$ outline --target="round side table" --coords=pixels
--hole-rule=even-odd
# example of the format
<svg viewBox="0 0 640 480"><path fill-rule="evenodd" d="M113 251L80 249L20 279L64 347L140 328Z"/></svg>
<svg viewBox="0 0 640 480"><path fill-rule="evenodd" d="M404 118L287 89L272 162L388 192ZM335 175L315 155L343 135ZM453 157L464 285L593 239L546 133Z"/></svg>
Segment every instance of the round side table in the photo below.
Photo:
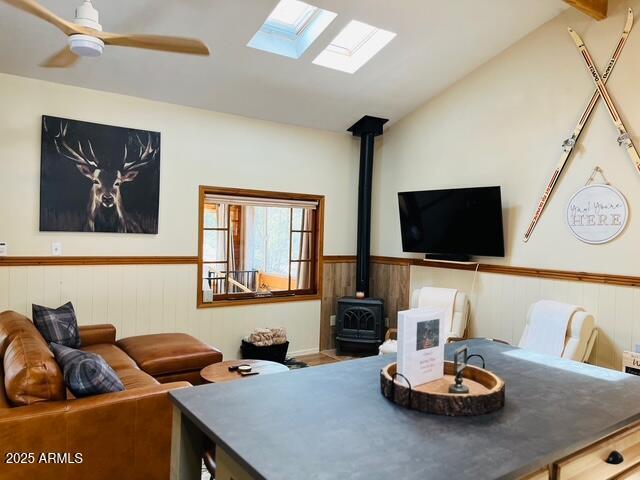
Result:
<svg viewBox="0 0 640 480"><path fill-rule="evenodd" d="M279 363L263 360L256 360L247 359L243 360L232 360L220 362L210 365L202 369L200 374L204 381L211 383L217 383L247 378L251 378L262 375L284 372L289 370L287 367ZM229 371L229 367L238 365L250 365L252 368L252 372L259 372L259 375L252 375L244 377L237 371Z"/></svg>

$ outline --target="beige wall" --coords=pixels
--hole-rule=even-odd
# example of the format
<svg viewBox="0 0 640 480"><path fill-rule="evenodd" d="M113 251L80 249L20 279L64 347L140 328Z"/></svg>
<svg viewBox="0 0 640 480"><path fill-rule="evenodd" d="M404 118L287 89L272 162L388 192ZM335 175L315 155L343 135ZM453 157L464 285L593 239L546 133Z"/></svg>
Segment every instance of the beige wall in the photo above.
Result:
<svg viewBox="0 0 640 480"><path fill-rule="evenodd" d="M402 255L397 200L397 191L501 184L505 217L507 258L486 260L515 265L634 275L640 273L640 255L634 255L640 240L640 225L634 213L640 204L640 178L624 150L616 144L617 133L603 105L598 105L573 157L531 240L525 245L522 238L540 195L559 158L562 141L569 136L593 90L589 75L566 29L569 24L582 34L600 68L604 66L617 43L626 19L626 6L630 4L640 16L640 0L624 3L613 1L608 20L596 22L572 9L546 24L389 129L379 147L375 176L372 252L379 255ZM607 179L627 197L631 211L630 222L624 234L609 244L597 246L584 244L574 238L564 223L564 214L570 195L583 186L596 165L602 166ZM640 93L637 88L640 72L640 31L634 31L608 84L610 91L639 146L640 140Z"/></svg>
<svg viewBox="0 0 640 480"><path fill-rule="evenodd" d="M322 194L326 197L324 254L353 254L355 242L356 191L352 182L357 178L358 144L350 136L251 119L12 76L0 73L0 241L7 241L10 255L50 255L52 241L61 241L64 255L197 255L198 184ZM291 351L312 351L318 349L320 301L287 303L283 304L196 310L195 266L141 266L137 267L32 267L0 268L0 311L9 307L29 314L31 301L54 305L72 298L78 303L81 323L115 322L122 335L175 329L193 333L222 348L226 356L235 356L241 337L257 326L286 326L292 339ZM138 235L71 233L40 233L38 226L41 118L44 114L108 124L161 131L162 143L159 235Z"/></svg>
<svg viewBox="0 0 640 480"><path fill-rule="evenodd" d="M521 241L540 194L561 153L560 143L569 136L594 88L566 28L570 25L581 34L601 69L607 63L625 22L627 5L640 14L640 1L612 2L609 19L597 23L572 9L546 24L390 128L379 145L375 177L372 251L378 255L402 256L397 205L398 191L485 185L502 185L507 256L503 259L486 258L482 261L532 267L633 275L640 275L640 255L636 254L640 239L640 224L635 214L640 205L640 180L625 151L616 145L617 134L602 103L597 107L532 239L526 244ZM640 341L637 324L640 319L640 289L485 274L479 274L473 295L472 335L492 336L518 342L529 304L544 297L584 305L596 313L601 335L591 361L619 369L621 351ZM631 211L630 222L622 236L608 244L595 247L575 240L563 221L567 201L576 190L584 185L594 166L600 165L609 181L626 195ZM640 31L633 32L608 86L636 143L640 146L640 93L637 88L640 75ZM473 273L412 266L411 286L433 285L471 290Z"/></svg>
<svg viewBox="0 0 640 480"><path fill-rule="evenodd" d="M326 195L325 254L351 254L355 247L355 210L356 194L352 181L357 178L358 144L347 135L302 128L57 84L0 74L0 157L2 164L0 183L0 241L8 242L10 255L50 255L52 241L62 241L64 255L197 255L197 227L198 185L228 186ZM159 131L162 136L159 235L135 235L52 233L39 233L38 225L41 118L43 114L107 124Z"/></svg>

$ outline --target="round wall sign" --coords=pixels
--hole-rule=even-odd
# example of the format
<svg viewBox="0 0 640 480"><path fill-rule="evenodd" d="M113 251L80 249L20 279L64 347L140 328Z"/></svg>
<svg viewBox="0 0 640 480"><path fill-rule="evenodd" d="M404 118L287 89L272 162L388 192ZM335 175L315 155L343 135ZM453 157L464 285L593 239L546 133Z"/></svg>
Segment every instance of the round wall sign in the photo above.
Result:
<svg viewBox="0 0 640 480"><path fill-rule="evenodd" d="M592 184L584 187L577 191L570 200L567 209L567 224L574 235L581 241L592 244L601 244L611 241L621 234L625 227L628 219L628 206L626 200L620 191L606 184Z"/></svg>

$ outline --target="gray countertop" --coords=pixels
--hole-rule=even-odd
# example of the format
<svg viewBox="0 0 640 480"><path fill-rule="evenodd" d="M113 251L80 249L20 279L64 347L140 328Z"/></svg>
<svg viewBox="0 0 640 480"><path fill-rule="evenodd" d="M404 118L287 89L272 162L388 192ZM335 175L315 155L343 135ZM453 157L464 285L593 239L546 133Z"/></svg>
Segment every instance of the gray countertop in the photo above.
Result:
<svg viewBox="0 0 640 480"><path fill-rule="evenodd" d="M532 472L595 441L640 417L640 377L528 352L517 348L483 340L467 341L470 353L480 353L485 357L488 369L502 377L506 384L506 406L498 412L476 417L441 417L403 409L385 399L380 392L379 372L384 365L395 361L395 356L373 357L219 384L212 384L169 392L173 401L208 437L225 450L258 479L279 480L474 479L515 478ZM454 347L447 345L447 356L451 356Z"/></svg>

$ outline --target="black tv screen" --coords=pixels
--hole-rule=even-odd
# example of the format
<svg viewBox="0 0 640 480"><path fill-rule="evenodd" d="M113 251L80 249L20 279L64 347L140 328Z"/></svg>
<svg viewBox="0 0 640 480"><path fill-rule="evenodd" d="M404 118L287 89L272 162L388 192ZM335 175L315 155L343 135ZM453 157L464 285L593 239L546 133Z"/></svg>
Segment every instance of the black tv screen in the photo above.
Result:
<svg viewBox="0 0 640 480"><path fill-rule="evenodd" d="M500 186L490 187L466 188L407 192L398 193L403 251L408 252L445 255L478 256L491 256L500 257L504 256L504 246L501 195Z"/></svg>

